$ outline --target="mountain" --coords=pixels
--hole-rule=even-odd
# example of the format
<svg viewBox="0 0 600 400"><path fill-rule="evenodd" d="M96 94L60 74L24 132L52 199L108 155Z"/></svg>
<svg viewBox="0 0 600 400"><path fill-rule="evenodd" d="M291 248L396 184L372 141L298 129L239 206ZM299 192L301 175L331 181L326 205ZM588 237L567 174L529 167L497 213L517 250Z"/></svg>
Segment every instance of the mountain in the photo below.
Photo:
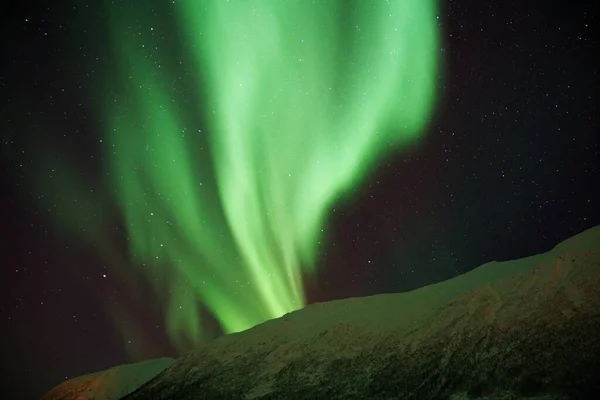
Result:
<svg viewBox="0 0 600 400"><path fill-rule="evenodd" d="M82 376L65 381L54 388L41 398L43 400L107 400L118 399L134 390L151 379L163 370L172 364L174 360L170 358L161 358L141 362L117 366L103 371Z"/></svg>
<svg viewBox="0 0 600 400"><path fill-rule="evenodd" d="M512 261L488 263L455 278L406 293L381 295L315 304L239 333L224 336L178 360L155 378L128 396L123 400L156 399L456 399L492 398L585 399L600 394L600 227L595 227L563 242L547 253Z"/></svg>
<svg viewBox="0 0 600 400"><path fill-rule="evenodd" d="M585 231L559 244L547 253L505 262L490 262L460 276L406 293L386 294L313 304L242 332L223 336L178 359L169 367L128 395L122 400L161 399L311 399L453 399L594 399L600 392L600 226Z"/></svg>

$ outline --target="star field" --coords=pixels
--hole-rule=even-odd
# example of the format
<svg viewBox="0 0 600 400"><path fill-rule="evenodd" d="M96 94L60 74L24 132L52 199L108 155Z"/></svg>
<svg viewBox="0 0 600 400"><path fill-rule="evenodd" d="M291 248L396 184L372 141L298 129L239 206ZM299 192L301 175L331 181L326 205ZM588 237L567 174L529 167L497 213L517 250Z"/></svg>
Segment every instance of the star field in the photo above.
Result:
<svg viewBox="0 0 600 400"><path fill-rule="evenodd" d="M453 277L492 260L509 260L547 251L557 243L600 222L598 183L600 151L597 62L598 44L594 34L599 16L592 2L578 1L537 5L513 2L452 1L440 2L435 20L440 36L435 103L419 142L378 156L359 183L334 198L317 232L315 263L301 272L304 303L409 290ZM182 351L171 339L166 309L181 309L181 315L200 315L204 341L227 332L207 303L192 307L183 289L190 282L170 283L173 277L152 266L158 260L168 259L186 241L175 233L181 224L174 218L165 217L166 235L153 230L166 213L162 206L168 194L145 194L147 203L121 198L115 175L144 168L136 159L119 171L102 167L111 159L129 160L137 146L105 134L107 127L121 129L98 105L111 98L122 122L134 114L129 92L115 90L114 82L129 81L111 50L106 29L116 26L106 5L94 3L47 2L32 6L20 5L2 17L3 62L0 71L0 192L0 219L3 230L0 313L2 324L2 391L12 393L18 388L25 398L37 398L60 381L119 364L161 356L178 356ZM174 23L166 5L156 5L126 23L132 42L144 46L144 59L157 81L138 84L158 87L168 74L169 99L162 107L174 107L183 114L190 111L195 92L189 83L197 75L185 60L186 48L177 42L185 28ZM247 275L209 270L194 283L201 287L218 281L223 294L237 298L257 281ZM178 133L182 142L210 131L205 118L189 118ZM141 256L140 236L132 232L131 223L148 236L151 249L137 269L128 268L132 255ZM193 188L201 194L217 187L211 173L194 180ZM209 140L194 148L191 164L209 158ZM285 110L260 105L251 115L272 116ZM141 212L135 220L124 218L121 207ZM311 62L311 51L295 59L300 66ZM209 237L217 242L228 238L225 229ZM281 174L295 180L302 168ZM236 91L252 85L240 79ZM363 33L375 21L364 19ZM137 2L116 2L127 8Z"/></svg>

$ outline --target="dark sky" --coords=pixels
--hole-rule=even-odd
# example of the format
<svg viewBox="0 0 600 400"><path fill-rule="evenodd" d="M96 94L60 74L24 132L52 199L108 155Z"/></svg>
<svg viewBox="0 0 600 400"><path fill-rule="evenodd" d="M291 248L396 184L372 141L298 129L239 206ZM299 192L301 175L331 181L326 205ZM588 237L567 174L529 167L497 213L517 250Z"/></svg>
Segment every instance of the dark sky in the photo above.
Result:
<svg viewBox="0 0 600 400"><path fill-rule="evenodd" d="M440 2L444 80L440 80L438 105L424 141L416 149L383 159L351 197L338 203L328 219L329 233L317 263L317 275L306 282L306 294L310 302L410 290L463 273L488 261L513 259L549 250L560 241L600 223L598 100L598 43L592 32L597 30L598 14L592 2L572 0L567 2L465 0ZM0 278L1 372L3 392L19 389L24 398L37 398L61 380L134 360L114 328L106 303L127 304L146 331L143 357L177 356L161 329L163 322L158 300L142 282L137 289L143 301L129 299L127 285L115 278L99 279L106 267L93 249L83 248L46 218L31 182L36 182L38 155L61 148L71 153L86 176L94 176L100 152L96 145L102 130L93 90L94 68L111 68L103 58L101 29L106 17L94 2L74 8L65 2L16 3L1 13L2 63L0 69L0 190L0 218L3 234ZM126 250L126 233L115 229L114 248ZM107 224L122 225L116 214L107 213ZM95 50L70 52L73 43Z"/></svg>

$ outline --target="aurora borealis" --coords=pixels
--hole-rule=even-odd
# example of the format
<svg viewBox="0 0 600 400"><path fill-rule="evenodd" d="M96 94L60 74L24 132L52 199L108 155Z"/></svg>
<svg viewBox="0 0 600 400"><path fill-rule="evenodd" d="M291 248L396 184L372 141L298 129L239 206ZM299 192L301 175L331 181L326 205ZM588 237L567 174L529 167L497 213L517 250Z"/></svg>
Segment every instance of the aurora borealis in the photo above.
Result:
<svg viewBox="0 0 600 400"><path fill-rule="evenodd" d="M583 2L555 3L396 0L118 1L21 3L5 11L1 28L4 54L0 69L0 221L3 231L0 294L2 365L0 387L26 391L10 398L34 398L64 379L113 366L158 357L176 357L225 333L238 331L316 302L410 290L450 278L492 260L509 260L547 251L557 243L600 222L599 195L592 182L600 181L596 56L599 47L592 32L598 15Z"/></svg>
<svg viewBox="0 0 600 400"><path fill-rule="evenodd" d="M193 343L203 337L197 305L206 304L227 332L237 332L305 306L302 273L313 268L327 210L349 188L359 183L382 152L416 139L426 123L432 107L436 81L438 36L434 1L399 0L383 3L361 2L343 19L344 2L230 1L201 2L177 1L174 12L184 49L192 49L186 58L192 73L181 84L189 90L183 94L172 84L179 71L152 41L161 28L138 35L129 28L132 19L144 12L140 3L111 6L111 29L119 72L125 77L106 97L108 121L105 148L119 207L123 210L135 262L143 263L153 283L159 275L168 281L169 293L165 295L167 330L180 348L186 339Z"/></svg>

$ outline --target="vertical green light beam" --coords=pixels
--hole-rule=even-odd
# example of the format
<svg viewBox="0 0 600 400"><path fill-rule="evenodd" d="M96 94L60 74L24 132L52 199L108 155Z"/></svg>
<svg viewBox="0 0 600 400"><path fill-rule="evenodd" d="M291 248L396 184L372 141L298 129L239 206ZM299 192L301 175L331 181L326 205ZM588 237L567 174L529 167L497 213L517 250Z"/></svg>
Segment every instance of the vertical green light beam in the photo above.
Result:
<svg viewBox="0 0 600 400"><path fill-rule="evenodd" d="M132 253L153 281L168 281L168 290L158 288L169 300L167 309L169 333L177 344L200 340L199 303L207 304L228 332L238 331L303 306L302 267L309 273L314 262L324 219L333 202L360 182L380 156L417 139L431 113L436 82L438 38L435 1L429 0L348 1L268 0L180 0L173 2L183 45L192 61L187 94L174 90L171 82L177 80L177 68L170 64L165 50L147 43L131 27L129 18L135 17L135 10L115 9L112 24L122 78L114 90L105 92L108 116L107 141L109 168L129 230ZM187 128L197 122L201 115L204 131Z"/></svg>

